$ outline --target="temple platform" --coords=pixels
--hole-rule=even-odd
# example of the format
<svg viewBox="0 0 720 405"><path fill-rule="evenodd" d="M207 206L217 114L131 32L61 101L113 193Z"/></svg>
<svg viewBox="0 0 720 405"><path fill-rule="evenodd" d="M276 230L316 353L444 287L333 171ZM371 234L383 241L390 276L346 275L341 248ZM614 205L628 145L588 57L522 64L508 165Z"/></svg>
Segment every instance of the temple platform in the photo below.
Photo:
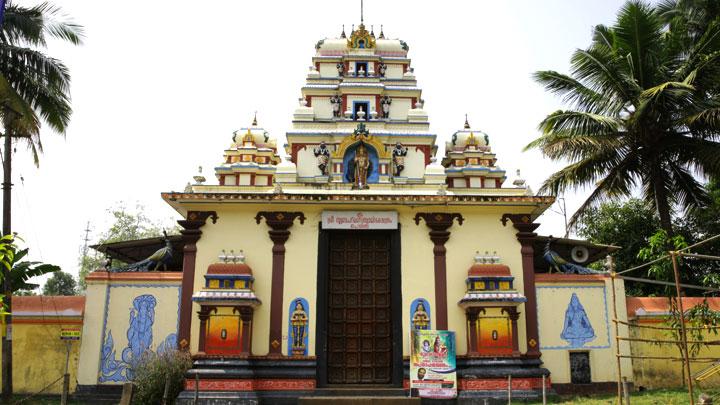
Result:
<svg viewBox="0 0 720 405"><path fill-rule="evenodd" d="M444 404L482 404L507 403L508 391L508 376L510 376L513 401L541 400L543 379L545 375L546 392L548 396L556 394L550 385L549 371L541 366L542 362L538 359L519 357L492 358L486 357L458 357L457 362L458 398L450 400L438 400L424 398L410 397L408 368L409 364L407 358L403 363L405 377L402 387L357 385L349 386L322 386L317 379L317 363L314 358L268 357L246 358L196 357L193 368L186 375L185 389L178 397L177 404L206 404L210 405L231 404L334 404L371 405L407 403L439 405Z"/></svg>

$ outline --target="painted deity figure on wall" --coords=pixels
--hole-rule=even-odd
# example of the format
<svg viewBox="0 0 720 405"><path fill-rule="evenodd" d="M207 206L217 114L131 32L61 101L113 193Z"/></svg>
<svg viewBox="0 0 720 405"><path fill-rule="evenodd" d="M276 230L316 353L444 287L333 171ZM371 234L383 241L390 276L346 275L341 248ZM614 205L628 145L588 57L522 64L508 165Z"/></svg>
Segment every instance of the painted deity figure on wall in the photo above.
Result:
<svg viewBox="0 0 720 405"><path fill-rule="evenodd" d="M378 66L378 70L381 77L385 77L386 69L387 71L387 65L385 64L386 63L380 62Z"/></svg>
<svg viewBox="0 0 720 405"><path fill-rule="evenodd" d="M412 319L412 324L415 330L427 330L428 328L430 319L425 309L424 301L419 301L413 314Z"/></svg>
<svg viewBox="0 0 720 405"><path fill-rule="evenodd" d="M366 189L370 187L367 184L367 180L372 170L372 166L367 149L362 142L355 151L354 159L351 162L351 167L347 174L352 176L352 178L347 179L353 182L353 189Z"/></svg>
<svg viewBox="0 0 720 405"><path fill-rule="evenodd" d="M306 353L305 341L305 337L308 324L308 318L306 310L303 306L302 301L298 299L295 302L295 308L291 316L292 336L291 335L292 343L292 354L297 355L302 355Z"/></svg>
<svg viewBox="0 0 720 405"><path fill-rule="evenodd" d="M327 168L329 161L330 156L330 152L325 143L326 142L321 142L320 146L313 150L314 154L317 159L317 165L320 170L322 175L327 175Z"/></svg>
<svg viewBox="0 0 720 405"><path fill-rule="evenodd" d="M563 330L561 334L561 338L567 341L571 347L581 347L586 343L595 339L596 337L594 330L586 313L576 294L573 293L569 304L566 310Z"/></svg>
<svg viewBox="0 0 720 405"><path fill-rule="evenodd" d="M345 65L342 63L338 63L336 66L338 73L339 76L342 77L344 76L345 69Z"/></svg>
<svg viewBox="0 0 720 405"><path fill-rule="evenodd" d="M394 175L399 177L404 168L404 160L408 153L407 148L402 146L401 142L397 142L395 147L392 152L393 162L395 170Z"/></svg>

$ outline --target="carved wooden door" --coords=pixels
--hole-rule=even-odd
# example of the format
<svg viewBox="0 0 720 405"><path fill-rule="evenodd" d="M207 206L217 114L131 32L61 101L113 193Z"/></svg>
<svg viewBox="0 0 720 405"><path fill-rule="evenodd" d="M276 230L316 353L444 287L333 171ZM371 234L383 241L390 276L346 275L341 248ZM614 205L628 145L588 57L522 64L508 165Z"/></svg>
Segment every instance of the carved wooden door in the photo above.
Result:
<svg viewBox="0 0 720 405"><path fill-rule="evenodd" d="M390 279L390 240L388 234L369 231L334 233L330 238L328 320L328 384L386 384L391 382L392 354Z"/></svg>

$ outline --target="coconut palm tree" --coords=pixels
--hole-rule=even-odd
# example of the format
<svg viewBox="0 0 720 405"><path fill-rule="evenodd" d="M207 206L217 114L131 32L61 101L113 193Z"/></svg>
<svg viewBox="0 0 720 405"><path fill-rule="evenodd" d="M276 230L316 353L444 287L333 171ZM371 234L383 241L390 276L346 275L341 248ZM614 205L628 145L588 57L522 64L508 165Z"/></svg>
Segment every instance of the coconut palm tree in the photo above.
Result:
<svg viewBox="0 0 720 405"><path fill-rule="evenodd" d="M69 88L70 76L67 68L62 62L43 54L48 38L62 39L73 44L80 44L83 33L82 27L69 21L65 21L60 9L47 3L32 7L24 7L2 1L0 5L5 5L4 12L0 12L0 73L0 115L4 137L3 154L3 235L11 235L11 185L13 141L24 141L30 148L37 164L42 147L39 136L42 121L61 135L67 127L71 114ZM5 400L12 394L12 341L2 337L2 393ZM8 268L3 270L3 290L5 294L6 306L10 312L11 279Z"/></svg>
<svg viewBox="0 0 720 405"><path fill-rule="evenodd" d="M572 224L585 209L608 198L627 196L637 189L657 212L663 228L672 234L671 218L675 207L688 209L705 204L708 198L701 183L702 177L720 175L720 101L720 24L714 20L695 41L689 42L687 32L675 33L664 23L656 9L640 1L629 1L621 8L614 26L597 25L594 29L591 46L575 51L571 59L571 71L569 75L551 71L537 71L533 77L549 91L561 96L569 108L551 113L539 125L541 136L529 144L526 149L537 148L550 159L569 161L567 166L554 173L543 183L541 191L556 194L586 186L595 188L571 219Z"/></svg>

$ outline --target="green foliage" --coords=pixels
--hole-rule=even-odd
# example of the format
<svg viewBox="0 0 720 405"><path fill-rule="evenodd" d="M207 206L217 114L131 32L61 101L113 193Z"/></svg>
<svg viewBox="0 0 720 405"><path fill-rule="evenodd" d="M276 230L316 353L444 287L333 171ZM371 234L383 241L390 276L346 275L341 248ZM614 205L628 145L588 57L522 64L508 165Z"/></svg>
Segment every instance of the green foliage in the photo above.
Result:
<svg viewBox="0 0 720 405"><path fill-rule="evenodd" d="M110 227L100 235L98 242L100 244L156 237L163 235L163 229L173 228L173 226L165 227L160 223L149 218L145 212L144 206L140 204L136 204L134 208L128 208L125 202L120 201L106 211L112 219L112 223ZM100 254L89 254L85 255L82 251L79 260L79 285L82 290L86 289L85 277L92 271L96 270L104 265L105 260ZM123 265L118 261L114 261L113 266Z"/></svg>
<svg viewBox="0 0 720 405"><path fill-rule="evenodd" d="M691 357L696 357L702 348L708 346L704 341L707 336L711 334L717 336L720 325L720 313L711 310L706 299L700 304L695 305L691 308L684 308L684 313L686 330L688 345L688 355ZM675 345L678 350L679 356L684 358L682 336L682 322L677 297L669 297L670 309L670 314L664 319L664 325L673 329L666 331L666 336L675 341ZM683 376L683 385L685 384L686 378L685 368L682 366Z"/></svg>
<svg viewBox="0 0 720 405"><path fill-rule="evenodd" d="M5 132L17 140L26 141L33 154L36 165L38 161L38 153L43 151L40 136L41 119L57 132L63 133L67 127L71 113L69 89L70 77L68 69L60 60L47 56L43 52L49 38L57 39L79 45L83 35L82 27L66 19L60 8L45 3L32 7L24 7L9 1L5 10L5 19L0 30L0 112Z"/></svg>
<svg viewBox="0 0 720 405"><path fill-rule="evenodd" d="M576 225L578 235L594 243L619 246L620 250L614 254L615 270L620 271L634 267L643 263L637 256L639 250L647 245L651 236L655 233L660 226L654 211L650 205L640 199L631 199L626 201L615 201L604 203L597 207L589 207L579 219ZM626 285L627 295L644 295L644 285L628 281ZM640 270L627 275L638 277L645 277L644 271Z"/></svg>
<svg viewBox="0 0 720 405"><path fill-rule="evenodd" d="M648 245L638 251L638 257L644 262L648 262L665 257L665 258L649 266L647 271L649 276L653 277L657 280L666 281L674 281L674 276L672 260L666 256L670 250L674 251L686 248L688 245L685 241L684 237L680 235L671 236L664 230L658 230L655 234L650 237ZM682 263L682 259L678 257L678 266Z"/></svg>
<svg viewBox="0 0 720 405"><path fill-rule="evenodd" d="M77 283L71 274L60 271L56 271L53 275L46 283L43 288L43 295L62 296L68 296L77 295Z"/></svg>
<svg viewBox="0 0 720 405"><path fill-rule="evenodd" d="M158 354L151 354L145 357L143 361L134 369L135 376L133 381L136 386L136 393L133 398L133 404L143 405L148 404L158 404L162 402L166 380L168 377L170 381L169 399L168 403L172 404L182 389L185 373L192 365L192 359L187 351L170 350L166 352Z"/></svg>
<svg viewBox="0 0 720 405"><path fill-rule="evenodd" d="M662 228L672 234L672 207L691 209L708 203L708 196L700 182L703 176L720 174L720 145L717 141L720 124L720 25L717 20L704 20L707 25L690 33L688 25L670 24L660 16L659 9L640 1L628 1L618 12L616 22L611 26L598 25L594 29L592 42L588 48L575 51L571 58L571 75L550 71L535 72L535 78L548 91L560 96L569 108L549 114L539 125L542 135L525 148L539 148L551 160L571 161L569 165L548 177L540 191L555 194L591 185L595 189L571 219L573 224L580 214L606 200L628 195L640 188L644 200L657 211Z"/></svg>
<svg viewBox="0 0 720 405"><path fill-rule="evenodd" d="M12 263L12 267L10 271L11 283L13 292L19 290L34 290L40 286L37 284L28 282L31 278L54 272L58 272L61 270L59 266L33 261L25 261L21 260L28 254L29 249L24 249L17 252L14 256Z"/></svg>

